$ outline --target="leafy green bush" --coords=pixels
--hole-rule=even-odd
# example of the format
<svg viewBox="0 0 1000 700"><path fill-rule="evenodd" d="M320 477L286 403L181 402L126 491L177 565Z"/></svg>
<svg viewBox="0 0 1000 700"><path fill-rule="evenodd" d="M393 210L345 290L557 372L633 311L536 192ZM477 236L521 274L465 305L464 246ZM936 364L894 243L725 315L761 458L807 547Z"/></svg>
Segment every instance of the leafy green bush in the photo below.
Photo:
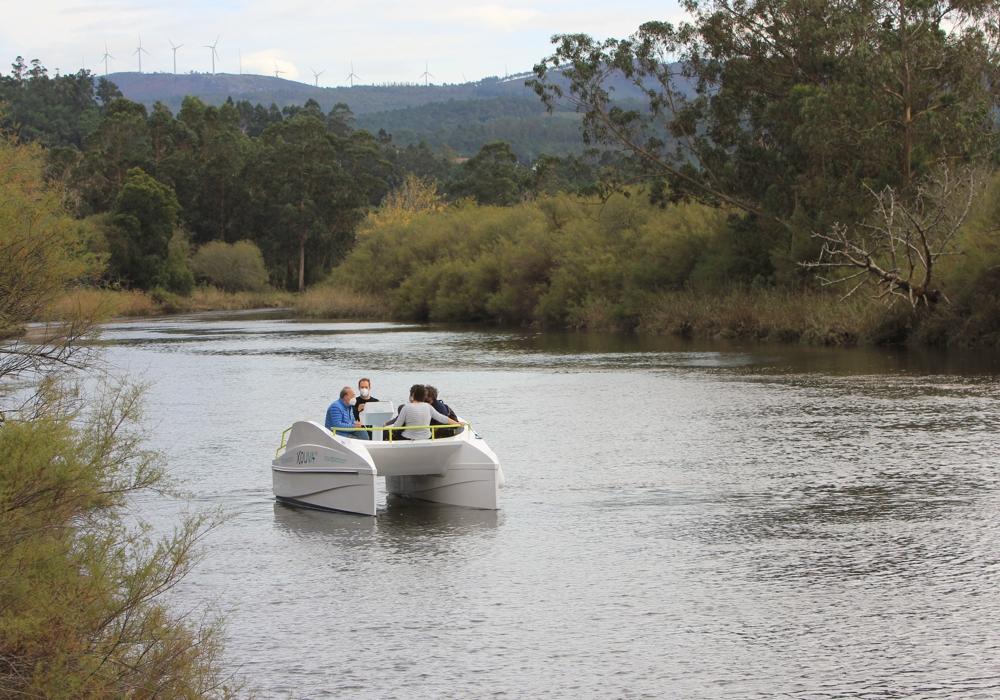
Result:
<svg viewBox="0 0 1000 700"><path fill-rule="evenodd" d="M385 221L368 227L343 264L332 272L332 284L368 294L387 295L394 316L417 320L458 321L492 320L506 323L582 327L635 327L647 293L682 288L710 245L727 225L726 214L700 205L678 204L663 209L650 205L645 197L616 196L604 202L561 195L511 207L483 206L468 202L441 211L417 214L406 220Z"/></svg>
<svg viewBox="0 0 1000 700"><path fill-rule="evenodd" d="M73 404L62 390L53 391L53 406L30 420L9 419L0 432L0 581L0 659L0 697L124 697L229 697L219 665L221 630L215 623L199 628L166 608L162 597L192 568L195 547L210 523L204 518L191 518L172 536L153 542L144 531L126 525L125 507L132 494L165 487L164 475L155 455L143 449L136 420L139 416L139 391L120 387L96 399L89 414L66 408Z"/></svg>
<svg viewBox="0 0 1000 700"><path fill-rule="evenodd" d="M198 249L191 262L191 266L196 276L200 279L228 291L258 291L267 286L268 277L261 250L252 241L241 241L230 244L219 241L214 241L204 245Z"/></svg>

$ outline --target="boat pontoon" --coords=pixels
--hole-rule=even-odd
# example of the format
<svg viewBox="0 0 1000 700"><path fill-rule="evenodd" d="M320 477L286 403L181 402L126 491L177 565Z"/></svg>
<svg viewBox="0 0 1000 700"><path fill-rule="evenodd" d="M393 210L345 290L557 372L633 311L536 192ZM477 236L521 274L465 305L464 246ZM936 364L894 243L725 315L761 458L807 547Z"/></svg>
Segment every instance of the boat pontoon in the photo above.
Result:
<svg viewBox="0 0 1000 700"><path fill-rule="evenodd" d="M274 495L279 501L306 507L370 515L376 515L376 477L385 476L386 493L440 503L482 509L497 509L498 489L503 486L504 478L498 459L483 439L476 435L467 423L462 424L457 435L437 438L436 433L454 426L433 426L431 439L406 441L391 438L399 428L371 428L373 440L343 437L312 421L301 421L293 424L284 434L272 466ZM405 429L422 429L421 425Z"/></svg>

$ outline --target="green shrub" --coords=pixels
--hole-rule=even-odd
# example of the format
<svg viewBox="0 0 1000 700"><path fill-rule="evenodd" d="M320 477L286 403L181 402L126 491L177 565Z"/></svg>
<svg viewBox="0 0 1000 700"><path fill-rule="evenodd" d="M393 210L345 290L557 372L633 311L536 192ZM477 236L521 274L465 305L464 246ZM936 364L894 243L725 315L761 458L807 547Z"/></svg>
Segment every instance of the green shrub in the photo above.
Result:
<svg viewBox="0 0 1000 700"><path fill-rule="evenodd" d="M199 279L231 292L240 291L258 291L266 287L268 278L261 250L252 241L240 241L231 245L217 240L206 244L199 248L190 263L194 273Z"/></svg>
<svg viewBox="0 0 1000 700"><path fill-rule="evenodd" d="M220 665L221 629L217 623L200 626L165 607L165 596L191 568L196 557L196 547L211 522L203 516L187 519L174 535L155 542L143 528L131 527L126 505L135 494L168 486L156 455L144 450L136 421L139 417L139 391L120 387L96 398L89 414L72 410L68 392L50 387L53 406L29 420L9 419L0 430L0 581L0 697L44 697L49 698L230 697Z"/></svg>
<svg viewBox="0 0 1000 700"><path fill-rule="evenodd" d="M404 221L386 221L368 226L347 258L331 275L331 284L367 294L388 295L394 316L414 320L467 321L492 320L505 323L584 327L634 327L641 307L642 290L682 288L706 245L726 223L726 214L699 205L681 204L661 209L650 205L644 197L617 196L603 202L561 195L511 207L482 206L466 202L443 211L415 215Z"/></svg>

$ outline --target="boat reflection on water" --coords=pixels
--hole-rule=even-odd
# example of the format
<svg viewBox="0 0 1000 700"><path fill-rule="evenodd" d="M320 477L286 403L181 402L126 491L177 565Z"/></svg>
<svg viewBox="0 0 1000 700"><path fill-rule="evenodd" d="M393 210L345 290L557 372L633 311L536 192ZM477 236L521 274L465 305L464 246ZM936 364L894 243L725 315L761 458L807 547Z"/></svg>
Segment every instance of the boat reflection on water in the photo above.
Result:
<svg viewBox="0 0 1000 700"><path fill-rule="evenodd" d="M333 538L349 543L354 539L366 540L376 531L376 524L374 520L366 518L360 518L352 514L298 508L275 502L273 506L276 529L290 534L302 540L325 540Z"/></svg>
<svg viewBox="0 0 1000 700"><path fill-rule="evenodd" d="M386 495L387 507L379 510L378 519L360 518L354 514L298 508L274 502L274 515L276 528L304 540L337 540L343 544L370 544L373 537L381 539L398 535L448 537L497 528L503 521L502 511L473 509L421 501L390 495Z"/></svg>

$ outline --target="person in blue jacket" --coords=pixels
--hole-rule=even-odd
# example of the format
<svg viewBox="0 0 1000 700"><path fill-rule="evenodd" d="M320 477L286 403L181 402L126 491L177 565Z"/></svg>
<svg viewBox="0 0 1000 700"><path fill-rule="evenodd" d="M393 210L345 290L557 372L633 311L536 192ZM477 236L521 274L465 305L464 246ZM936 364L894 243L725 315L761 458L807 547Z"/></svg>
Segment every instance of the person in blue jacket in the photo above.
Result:
<svg viewBox="0 0 1000 700"><path fill-rule="evenodd" d="M362 422L355 420L353 409L356 399L354 390L349 386L345 386L340 392L339 399L330 404L326 414L325 427L329 430L334 430L336 434L345 437L360 439L367 439L368 435L366 431L335 430L349 428L363 428Z"/></svg>

